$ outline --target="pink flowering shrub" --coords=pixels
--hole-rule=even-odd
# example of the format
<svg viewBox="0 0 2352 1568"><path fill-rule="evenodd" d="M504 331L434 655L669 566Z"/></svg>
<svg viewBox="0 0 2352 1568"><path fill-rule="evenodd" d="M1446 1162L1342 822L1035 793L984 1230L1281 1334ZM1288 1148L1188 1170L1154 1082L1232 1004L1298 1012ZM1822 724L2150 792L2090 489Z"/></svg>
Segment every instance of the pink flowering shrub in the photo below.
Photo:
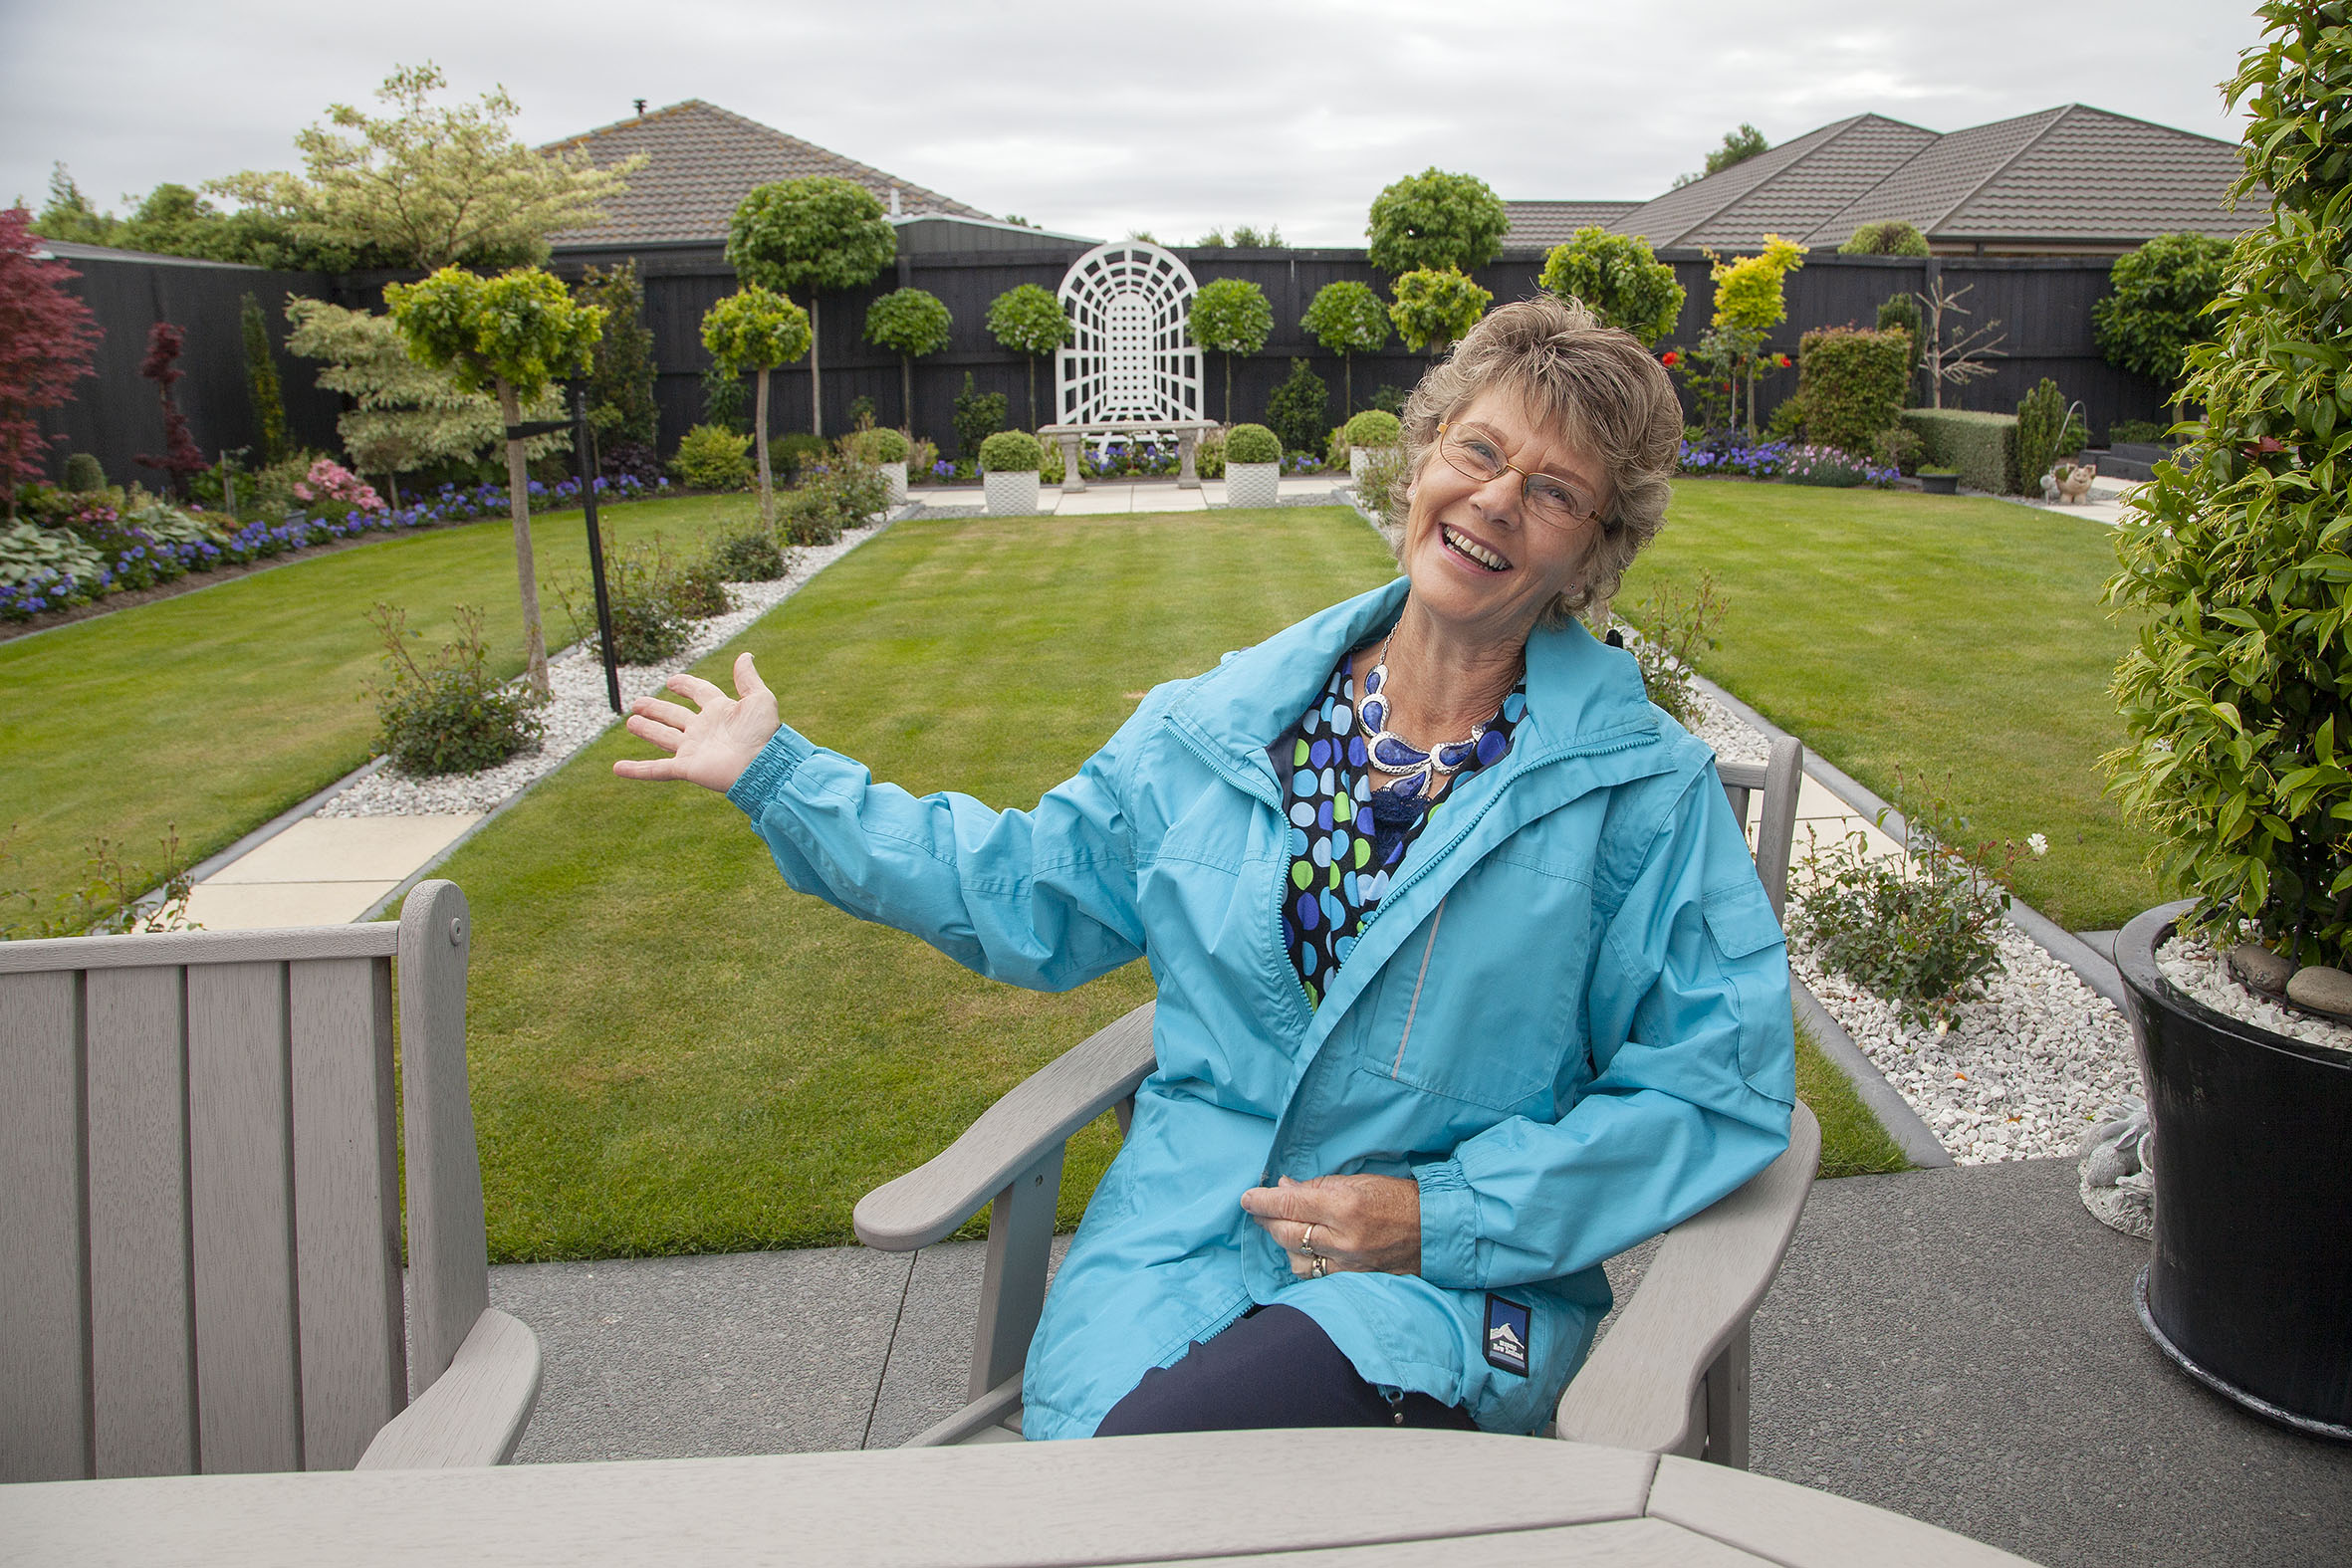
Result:
<svg viewBox="0 0 2352 1568"><path fill-rule="evenodd" d="M305 479L292 486L295 497L306 503L339 503L359 511L385 510L385 505L373 488L331 459L322 457L313 463Z"/></svg>

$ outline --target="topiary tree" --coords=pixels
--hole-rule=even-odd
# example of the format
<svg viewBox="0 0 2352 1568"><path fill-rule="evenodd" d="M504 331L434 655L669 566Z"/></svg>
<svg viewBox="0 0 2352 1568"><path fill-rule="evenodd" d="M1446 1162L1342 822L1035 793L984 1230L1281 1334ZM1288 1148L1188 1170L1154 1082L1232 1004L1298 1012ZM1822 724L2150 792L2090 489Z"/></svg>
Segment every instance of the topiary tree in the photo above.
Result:
<svg viewBox="0 0 2352 1568"><path fill-rule="evenodd" d="M2017 405L2014 445L2015 472L2012 476L2015 492L2030 497L2039 494L2040 477L2051 469L2063 446L2068 424L2068 404L2056 382L2044 376Z"/></svg>
<svg viewBox="0 0 2352 1568"><path fill-rule="evenodd" d="M267 320L254 294L242 296L240 322L248 391L264 463L277 463L287 455L288 431L280 377L276 365Z"/></svg>
<svg viewBox="0 0 2352 1568"><path fill-rule="evenodd" d="M1321 448L1328 426L1328 396L1325 382L1312 372L1306 358L1293 358L1291 374L1273 390L1268 400L1266 424L1281 440L1286 450L1315 452ZM1229 441L1228 460L1233 460Z"/></svg>
<svg viewBox="0 0 2352 1568"><path fill-rule="evenodd" d="M2230 249L2223 241L2204 234L2180 233L2159 236L2116 260L2110 274L2111 293L2093 304L2093 323L2096 341L2108 363L2156 382L2170 394L2175 421L2181 418L2186 349L2208 334L2204 313L2222 291L2224 264Z"/></svg>
<svg viewBox="0 0 2352 1568"><path fill-rule="evenodd" d="M1272 335L1273 315L1269 301L1258 284L1237 278L1220 278L1200 287L1189 308L1187 328L1196 345L1226 354L1224 422L1232 423L1231 392L1233 357L1238 353L1255 354Z"/></svg>
<svg viewBox="0 0 2352 1568"><path fill-rule="evenodd" d="M1899 329L1882 332L1840 327L1809 331L1800 338L1798 401L1809 440L1857 456L1871 456L1880 433L1898 421L1909 379L1911 337Z"/></svg>
<svg viewBox="0 0 2352 1568"><path fill-rule="evenodd" d="M489 390L496 397L505 427L510 501L530 684L541 695L550 691L529 525L529 485L525 440L514 435L524 402L538 398L566 374L587 372L604 321L600 307L579 305L556 277L536 268L519 268L489 279L450 266L413 285L387 284L385 301L412 356L430 367L445 370L461 390Z"/></svg>
<svg viewBox="0 0 2352 1568"><path fill-rule="evenodd" d="M821 328L821 293L861 287L896 256L895 233L877 199L861 185L835 176L812 176L755 186L731 216L725 256L743 282L808 300L812 336L810 356L814 435L823 436L821 365L816 337Z"/></svg>
<svg viewBox="0 0 2352 1568"><path fill-rule="evenodd" d="M574 292L581 302L604 310L604 330L593 351L588 389L588 416L599 437L599 458L609 459L623 442L650 450L657 440L659 411L655 393L657 370L653 355L653 336L642 320L644 294L634 259L609 269L588 265Z"/></svg>
<svg viewBox="0 0 2352 1568"><path fill-rule="evenodd" d="M1714 259L1710 274L1717 284L1711 325L1717 336L1720 352L1732 369L1735 379L1746 378L1747 426L1752 439L1756 433L1756 385L1769 332L1786 317L1784 277L1801 267L1806 250L1773 234L1765 234L1762 253L1728 262Z"/></svg>
<svg viewBox="0 0 2352 1568"><path fill-rule="evenodd" d="M1551 249L1538 284L1553 295L1580 301L1608 325L1626 330L1650 348L1673 333L1687 296L1670 266L1658 261L1645 237L1615 235L1595 225L1579 229L1568 242Z"/></svg>
<svg viewBox="0 0 2352 1568"><path fill-rule="evenodd" d="M1075 334L1057 295L1037 284L1023 284L997 297L990 306L986 325L1001 346L1024 354L1027 369L1030 427L1034 430L1038 424L1035 394L1035 368L1038 355L1051 352L1071 341Z"/></svg>
<svg viewBox="0 0 2352 1568"><path fill-rule="evenodd" d="M1352 355L1357 352L1375 352L1384 346L1391 333L1387 313L1376 292L1359 281L1340 281L1323 286L1313 298L1299 325L1327 351L1342 355L1345 408L1352 414Z"/></svg>
<svg viewBox="0 0 2352 1568"><path fill-rule="evenodd" d="M702 342L728 374L740 376L747 368L755 373L754 432L761 513L764 526L773 529L775 521L769 441L770 372L810 351L813 336L809 315L786 297L754 285L719 300L706 313L701 322Z"/></svg>
<svg viewBox="0 0 2352 1568"><path fill-rule="evenodd" d="M1914 378L1924 359L1925 347L1925 323L1918 298L1909 294L1890 296L1878 306L1875 325L1879 331L1901 330L1908 334L1910 340L1910 356L1903 394L1906 407L1912 402Z"/></svg>
<svg viewBox="0 0 2352 1568"><path fill-rule="evenodd" d="M1475 326L1493 300L1493 294L1454 269L1427 269L1403 274L1394 281L1394 300L1389 313L1401 339L1415 352L1426 352L1434 359Z"/></svg>
<svg viewBox="0 0 2352 1568"><path fill-rule="evenodd" d="M902 358L902 423L911 433L912 407L911 359L940 351L950 343L953 326L952 312L937 296L920 289L903 288L880 296L869 305L863 333L868 341L897 352Z"/></svg>
<svg viewBox="0 0 2352 1568"><path fill-rule="evenodd" d="M1499 255L1511 220L1502 201L1485 182L1472 175L1445 173L1434 167L1390 184L1375 199L1368 214L1369 258L1372 266L1393 275L1433 269L1467 273L1491 262Z"/></svg>
<svg viewBox="0 0 2352 1568"><path fill-rule="evenodd" d="M192 436L187 419L177 403L173 387L185 374L176 364L184 348L184 335L177 325L157 321L150 328L146 351L139 368L140 376L156 383L166 445L162 455L138 454L134 459L140 466L162 471L173 495L184 495L188 478L208 466Z"/></svg>
<svg viewBox="0 0 2352 1568"><path fill-rule="evenodd" d="M1911 223L1900 219L1860 225L1838 248L1838 254L1913 257L1928 257L1932 252L1925 236Z"/></svg>
<svg viewBox="0 0 2352 1568"><path fill-rule="evenodd" d="M2352 955L2352 642L2348 643L2343 518L2352 513L2352 400L2345 396L2346 343L2352 340L2352 145L2341 120L2352 90L2352 0L2268 0L2257 9L2268 41L2247 52L2226 92L2230 105L2248 104L2238 197L2267 188L2271 215L2233 246L2204 337L2187 347L2184 396L2206 410L2182 453L2157 466L2116 532L2121 570L2107 587L2108 602L2139 607L2147 617L2114 682L2130 743L2106 757L2111 790L2159 842L2150 862L2172 888L2201 900L2192 922L2209 928L2244 922L2295 962L2343 966Z"/></svg>
<svg viewBox="0 0 2352 1568"><path fill-rule="evenodd" d="M0 210L0 488L8 521L15 521L18 486L43 478L43 456L58 438L42 436L34 417L37 411L69 402L75 381L93 372L92 355L102 336L87 305L64 287L80 273L58 261L37 259L28 210L21 205Z"/></svg>

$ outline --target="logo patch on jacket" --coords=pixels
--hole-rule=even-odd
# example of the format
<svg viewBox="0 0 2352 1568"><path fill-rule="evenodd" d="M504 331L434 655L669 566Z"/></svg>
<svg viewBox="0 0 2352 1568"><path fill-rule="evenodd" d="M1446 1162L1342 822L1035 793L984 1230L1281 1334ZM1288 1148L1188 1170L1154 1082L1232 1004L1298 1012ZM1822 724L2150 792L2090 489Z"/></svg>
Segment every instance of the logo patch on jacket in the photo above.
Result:
<svg viewBox="0 0 2352 1568"><path fill-rule="evenodd" d="M1485 1360L1496 1368L1523 1377L1528 1375L1530 1355L1531 1313L1529 1307L1491 1293L1487 1297L1485 1343Z"/></svg>

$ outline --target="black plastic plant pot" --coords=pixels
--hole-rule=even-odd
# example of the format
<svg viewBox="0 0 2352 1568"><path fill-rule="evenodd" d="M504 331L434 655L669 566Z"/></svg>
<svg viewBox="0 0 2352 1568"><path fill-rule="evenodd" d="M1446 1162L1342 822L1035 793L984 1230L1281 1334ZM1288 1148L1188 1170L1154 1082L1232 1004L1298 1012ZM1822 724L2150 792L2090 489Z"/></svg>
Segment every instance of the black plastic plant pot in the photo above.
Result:
<svg viewBox="0 0 2352 1568"><path fill-rule="evenodd" d="M1956 495L1959 475L1955 474L1938 474L1922 473L1917 476L1924 493L1939 495Z"/></svg>
<svg viewBox="0 0 2352 1568"><path fill-rule="evenodd" d="M2161 976L2153 954L2194 904L2186 901L2145 912L2120 932L2115 949L2154 1129L2155 1253L2136 1285L2139 1320L2158 1346L2196 1380L2261 1416L2315 1436L2352 1442L2352 1057L2232 1018L2190 998Z"/></svg>

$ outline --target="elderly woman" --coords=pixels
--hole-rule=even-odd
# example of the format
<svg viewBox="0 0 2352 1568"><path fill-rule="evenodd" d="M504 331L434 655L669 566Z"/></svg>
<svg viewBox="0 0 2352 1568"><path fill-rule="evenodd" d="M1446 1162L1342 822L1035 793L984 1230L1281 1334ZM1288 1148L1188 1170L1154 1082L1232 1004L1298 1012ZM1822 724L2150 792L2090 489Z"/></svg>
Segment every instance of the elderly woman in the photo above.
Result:
<svg viewBox="0 0 2352 1568"><path fill-rule="evenodd" d="M1602 1261L1708 1206L1767 1165L1786 1144L1794 1077L1785 947L1706 749L1648 703L1632 658L1597 642L1573 616L1608 593L1663 520L1682 419L1663 370L1635 340L1571 304L1541 297L1495 310L1413 393L1404 414L1407 482L1392 519L1403 578L1318 613L1202 674L1154 689L1103 749L1030 811L996 811L954 792L916 799L779 724L776 701L744 656L734 698L684 675L670 685L700 708L640 700L627 727L670 755L615 765L624 778L689 780L726 792L748 814L792 887L922 938L979 973L1033 988L1067 989L1144 956L1157 984L1154 1071L1053 1285L1027 1366L1024 1431L1033 1438L1271 1426L1401 1424L1529 1433L1545 1421L1610 1302Z"/></svg>

